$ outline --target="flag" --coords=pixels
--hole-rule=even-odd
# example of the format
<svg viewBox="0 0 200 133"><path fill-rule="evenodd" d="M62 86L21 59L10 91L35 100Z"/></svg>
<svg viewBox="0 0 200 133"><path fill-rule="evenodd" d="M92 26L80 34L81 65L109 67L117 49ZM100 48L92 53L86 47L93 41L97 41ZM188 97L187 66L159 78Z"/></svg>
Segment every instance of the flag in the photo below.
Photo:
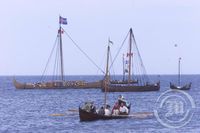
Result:
<svg viewBox="0 0 200 133"><path fill-rule="evenodd" d="M109 43L112 44L114 43L109 39Z"/></svg>
<svg viewBox="0 0 200 133"><path fill-rule="evenodd" d="M67 25L67 18L64 18L60 16L59 19L59 23L62 24Z"/></svg>

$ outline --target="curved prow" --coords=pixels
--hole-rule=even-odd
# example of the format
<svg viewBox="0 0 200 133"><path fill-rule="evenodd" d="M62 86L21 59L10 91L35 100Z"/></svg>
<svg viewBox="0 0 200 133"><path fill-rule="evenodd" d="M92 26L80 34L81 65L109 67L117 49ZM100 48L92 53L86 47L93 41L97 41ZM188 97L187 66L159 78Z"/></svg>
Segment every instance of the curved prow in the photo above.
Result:
<svg viewBox="0 0 200 133"><path fill-rule="evenodd" d="M13 81L13 83L16 89L25 89L25 86L27 86L23 83L18 82L15 78L14 76Z"/></svg>

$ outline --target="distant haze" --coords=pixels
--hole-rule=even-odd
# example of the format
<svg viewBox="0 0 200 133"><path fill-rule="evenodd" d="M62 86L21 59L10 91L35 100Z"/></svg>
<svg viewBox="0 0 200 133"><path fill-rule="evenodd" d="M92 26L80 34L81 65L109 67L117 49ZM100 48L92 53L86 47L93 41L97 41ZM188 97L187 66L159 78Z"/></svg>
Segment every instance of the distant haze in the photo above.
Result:
<svg viewBox="0 0 200 133"><path fill-rule="evenodd" d="M199 59L200 51L200 0L111 0L0 0L0 14L1 18L0 25L0 75L41 75L44 69L54 43L59 25L58 20L59 15L67 18L68 24L62 27L70 34L73 39L95 62L100 67L105 71L105 54L109 36L114 43L111 47L112 54L115 55L127 33L130 27L132 27L138 47L148 74L176 74L178 67L178 57L182 58L182 66L181 70L183 74L200 74L200 63ZM64 62L65 75L89 75L102 74L73 44L66 36L63 36ZM121 74L122 66L114 64L116 74ZM121 61L121 54L118 59Z"/></svg>

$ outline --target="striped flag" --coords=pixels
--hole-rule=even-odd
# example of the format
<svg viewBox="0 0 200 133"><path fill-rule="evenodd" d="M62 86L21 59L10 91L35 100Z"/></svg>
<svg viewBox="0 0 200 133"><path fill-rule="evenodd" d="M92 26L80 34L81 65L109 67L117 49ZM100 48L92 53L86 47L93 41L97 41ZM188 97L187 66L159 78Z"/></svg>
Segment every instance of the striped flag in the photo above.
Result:
<svg viewBox="0 0 200 133"><path fill-rule="evenodd" d="M67 18L64 18L60 16L59 19L59 23L62 24L67 25Z"/></svg>

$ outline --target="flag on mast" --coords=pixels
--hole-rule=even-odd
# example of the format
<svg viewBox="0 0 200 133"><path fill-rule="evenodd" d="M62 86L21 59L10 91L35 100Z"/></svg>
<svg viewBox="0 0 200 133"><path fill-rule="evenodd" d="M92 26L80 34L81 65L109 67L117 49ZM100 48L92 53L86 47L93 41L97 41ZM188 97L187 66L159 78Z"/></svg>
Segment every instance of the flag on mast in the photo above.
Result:
<svg viewBox="0 0 200 133"><path fill-rule="evenodd" d="M64 18L60 16L59 19L59 23L62 24L67 25L67 18Z"/></svg>
<svg viewBox="0 0 200 133"><path fill-rule="evenodd" d="M109 37L109 43L112 44L113 44L113 40L112 42L110 39Z"/></svg>

